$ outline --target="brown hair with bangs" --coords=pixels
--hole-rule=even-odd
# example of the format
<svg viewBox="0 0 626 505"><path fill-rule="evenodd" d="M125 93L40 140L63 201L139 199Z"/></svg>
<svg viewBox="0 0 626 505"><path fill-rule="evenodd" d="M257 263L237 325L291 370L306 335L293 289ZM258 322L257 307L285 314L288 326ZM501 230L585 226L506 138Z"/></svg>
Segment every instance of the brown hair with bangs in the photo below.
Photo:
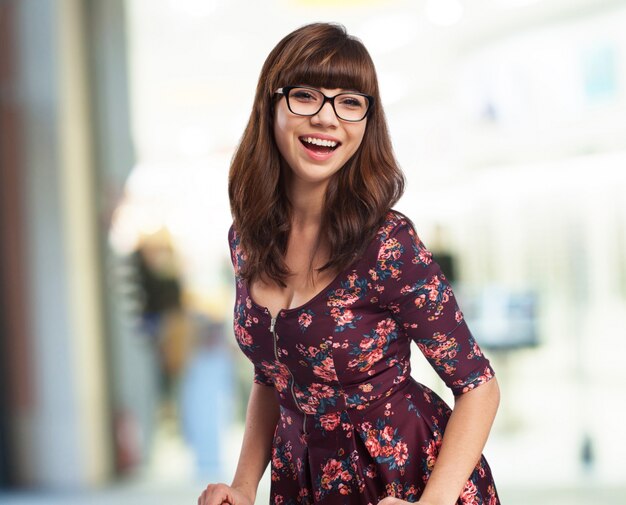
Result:
<svg viewBox="0 0 626 505"><path fill-rule="evenodd" d="M315 22L297 29L282 39L268 56L261 70L251 115L230 167L229 180L229 196L234 225L240 238L240 244L247 258L239 274L249 282L259 276L266 280L270 279L283 286L290 272L284 260L291 226L291 206L286 193L282 159L274 139L273 129L275 101L280 98L275 93L278 88L290 85L308 85L317 87L350 89L371 95L374 99L368 115L364 137L357 151L331 179L327 188L318 244L325 243L329 249L329 261L318 270L342 271L349 266L373 238L391 208L404 192L404 177L395 159L380 99L376 72L371 57L360 40L348 34L342 25Z"/></svg>

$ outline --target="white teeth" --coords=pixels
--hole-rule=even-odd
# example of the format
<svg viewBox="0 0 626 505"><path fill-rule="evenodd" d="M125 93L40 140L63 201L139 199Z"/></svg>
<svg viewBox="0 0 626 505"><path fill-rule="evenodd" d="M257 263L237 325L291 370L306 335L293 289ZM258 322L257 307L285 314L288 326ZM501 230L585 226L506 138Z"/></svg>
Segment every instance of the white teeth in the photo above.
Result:
<svg viewBox="0 0 626 505"><path fill-rule="evenodd" d="M315 145L327 147L331 147L333 148L337 146L337 142L329 140L325 140L317 138L309 137L305 137L307 138L302 138L302 140L308 143L314 144Z"/></svg>

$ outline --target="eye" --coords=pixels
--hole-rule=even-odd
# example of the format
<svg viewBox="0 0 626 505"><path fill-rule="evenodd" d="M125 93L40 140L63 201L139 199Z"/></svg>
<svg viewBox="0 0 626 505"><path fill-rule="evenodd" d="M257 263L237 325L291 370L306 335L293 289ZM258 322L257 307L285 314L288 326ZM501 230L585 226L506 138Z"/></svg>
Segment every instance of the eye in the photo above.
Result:
<svg viewBox="0 0 626 505"><path fill-rule="evenodd" d="M337 98L339 98L339 103L341 107L345 107L351 109L360 109L366 107L367 101L365 97L358 95L341 95Z"/></svg>
<svg viewBox="0 0 626 505"><path fill-rule="evenodd" d="M303 88L297 88L292 90L289 97L300 102L314 102L320 99L314 91Z"/></svg>

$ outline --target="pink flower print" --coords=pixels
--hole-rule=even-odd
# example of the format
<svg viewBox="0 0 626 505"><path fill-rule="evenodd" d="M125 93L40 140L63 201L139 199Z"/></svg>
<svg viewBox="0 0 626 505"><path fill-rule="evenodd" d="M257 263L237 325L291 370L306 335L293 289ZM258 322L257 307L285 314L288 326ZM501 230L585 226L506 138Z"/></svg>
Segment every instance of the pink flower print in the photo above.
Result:
<svg viewBox="0 0 626 505"><path fill-rule="evenodd" d="M340 308L335 307L331 309L331 315L334 319L337 325L340 326L348 325L353 322L354 318L352 311L348 310L344 310Z"/></svg>
<svg viewBox="0 0 626 505"><path fill-rule="evenodd" d="M424 286L428 289L429 293L429 299L432 301L437 301L437 298L439 294L438 286L439 288L440 280L436 277L438 276L433 276L430 282Z"/></svg>
<svg viewBox="0 0 626 505"><path fill-rule="evenodd" d="M368 384L362 384L358 386L363 392L371 392L373 389L373 385L370 383L366 383Z"/></svg>
<svg viewBox="0 0 626 505"><path fill-rule="evenodd" d="M284 364L278 362L274 363L270 363L266 361L261 362L261 366L265 373L271 376L275 387L279 393L283 392L287 389L289 381L289 371Z"/></svg>
<svg viewBox="0 0 626 505"><path fill-rule="evenodd" d="M333 389L329 386L317 383L313 383L308 389L309 392L312 396L320 398L329 398L333 397L335 393Z"/></svg>
<svg viewBox="0 0 626 505"><path fill-rule="evenodd" d="M447 362L443 364L443 371L448 375L452 375L455 373L456 369L457 368Z"/></svg>
<svg viewBox="0 0 626 505"><path fill-rule="evenodd" d="M435 464L439 450L440 442L434 440L430 440L430 441L424 450L427 456L426 462L428 470L432 470Z"/></svg>
<svg viewBox="0 0 626 505"><path fill-rule="evenodd" d="M400 294L404 295L408 293L410 293L414 291L414 288L407 284L400 289Z"/></svg>
<svg viewBox="0 0 626 505"><path fill-rule="evenodd" d="M324 380L329 381L336 381L337 377L334 365L334 360L330 357L326 357L321 363L321 365L314 365L313 370L314 374Z"/></svg>
<svg viewBox="0 0 626 505"><path fill-rule="evenodd" d="M418 258L419 258L419 262L425 265L427 265L431 263L432 259L432 253L423 247L419 249Z"/></svg>
<svg viewBox="0 0 626 505"><path fill-rule="evenodd" d="M278 455L278 451L275 447L272 452L272 464L275 469L279 470L283 467L283 463L281 459Z"/></svg>
<svg viewBox="0 0 626 505"><path fill-rule="evenodd" d="M478 473L481 478L484 478L486 474L485 468L484 468L480 462L479 463L477 466Z"/></svg>
<svg viewBox="0 0 626 505"><path fill-rule="evenodd" d="M460 497L461 501L462 501L463 505L478 505L477 496L476 497L477 492L477 488L472 480L468 480L465 485Z"/></svg>
<svg viewBox="0 0 626 505"><path fill-rule="evenodd" d="M487 492L488 492L488 499L489 497L488 505L497 505L497 500L495 490L495 488L493 484L489 484Z"/></svg>
<svg viewBox="0 0 626 505"><path fill-rule="evenodd" d="M350 494L350 489L346 484L342 483L340 485L339 483L338 489L340 493L340 494L345 495Z"/></svg>
<svg viewBox="0 0 626 505"><path fill-rule="evenodd" d="M383 445L385 446L381 446L381 456L386 457L391 457L394 451L393 446L389 445Z"/></svg>
<svg viewBox="0 0 626 505"><path fill-rule="evenodd" d="M340 413L331 413L329 414L325 414L320 417L320 422L324 430L328 431L332 431L337 428L340 423Z"/></svg>
<svg viewBox="0 0 626 505"><path fill-rule="evenodd" d="M426 301L426 296L423 294L419 294L414 300L414 302L417 308L421 308L425 305Z"/></svg>
<svg viewBox="0 0 626 505"><path fill-rule="evenodd" d="M379 348L377 348L372 351L368 353L359 360L358 360L360 365L359 368L360 371L365 371L369 370L372 366L383 358L383 351Z"/></svg>
<svg viewBox="0 0 626 505"><path fill-rule="evenodd" d="M366 338L361 339L359 346L362 350L366 351L372 349L376 343L375 339L372 338L368 336L364 337Z"/></svg>
<svg viewBox="0 0 626 505"><path fill-rule="evenodd" d="M342 288L338 288L334 290L333 295L329 298L327 303L329 306L340 307L345 307L353 304L359 299L359 295L358 290L349 290Z"/></svg>
<svg viewBox="0 0 626 505"><path fill-rule="evenodd" d="M387 424L381 432L381 436L383 440L389 442L393 440L394 432L393 428Z"/></svg>
<svg viewBox="0 0 626 505"><path fill-rule="evenodd" d="M307 403L299 403L300 408L305 414L312 415L316 414L318 410L319 404L319 399L312 397L307 398Z"/></svg>
<svg viewBox="0 0 626 505"><path fill-rule="evenodd" d="M377 324L376 333L377 334L382 337L386 337L392 333L396 330L396 322L392 319L388 318L382 321Z"/></svg>
<svg viewBox="0 0 626 505"><path fill-rule="evenodd" d="M459 323L463 320L463 315L461 311L460 310L456 310L455 315L455 320L458 324Z"/></svg>
<svg viewBox="0 0 626 505"><path fill-rule="evenodd" d="M235 336L240 345L244 346L248 346L252 345L253 341L251 336L244 327L235 322L234 328L235 332Z"/></svg>
<svg viewBox="0 0 626 505"><path fill-rule="evenodd" d="M298 323L300 328L302 332L305 332L312 322L314 314L312 310L308 309L304 309L300 311L298 318Z"/></svg>
<svg viewBox="0 0 626 505"><path fill-rule="evenodd" d="M322 482L326 481L327 485L326 488L329 489L332 482L339 478L342 471L342 466L341 462L333 458L331 458L325 465L323 468Z"/></svg>
<svg viewBox="0 0 626 505"><path fill-rule="evenodd" d="M375 436L369 436L365 442L365 446L372 457L378 457L381 453L381 448L380 444L378 440Z"/></svg>
<svg viewBox="0 0 626 505"><path fill-rule="evenodd" d="M408 447L405 442L399 441L394 448L394 461L398 467L403 467L408 460Z"/></svg>
<svg viewBox="0 0 626 505"><path fill-rule="evenodd" d="M481 350L476 341L474 341L473 344L472 351L474 356L478 356L479 357L483 355Z"/></svg>

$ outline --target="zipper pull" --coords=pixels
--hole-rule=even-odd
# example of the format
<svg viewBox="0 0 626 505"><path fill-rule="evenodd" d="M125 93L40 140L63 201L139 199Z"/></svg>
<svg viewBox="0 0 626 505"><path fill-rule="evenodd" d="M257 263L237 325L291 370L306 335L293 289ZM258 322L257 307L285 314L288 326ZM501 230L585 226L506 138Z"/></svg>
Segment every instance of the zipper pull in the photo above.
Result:
<svg viewBox="0 0 626 505"><path fill-rule="evenodd" d="M269 330L273 333L275 332L276 317L272 317L271 320L271 322Z"/></svg>

